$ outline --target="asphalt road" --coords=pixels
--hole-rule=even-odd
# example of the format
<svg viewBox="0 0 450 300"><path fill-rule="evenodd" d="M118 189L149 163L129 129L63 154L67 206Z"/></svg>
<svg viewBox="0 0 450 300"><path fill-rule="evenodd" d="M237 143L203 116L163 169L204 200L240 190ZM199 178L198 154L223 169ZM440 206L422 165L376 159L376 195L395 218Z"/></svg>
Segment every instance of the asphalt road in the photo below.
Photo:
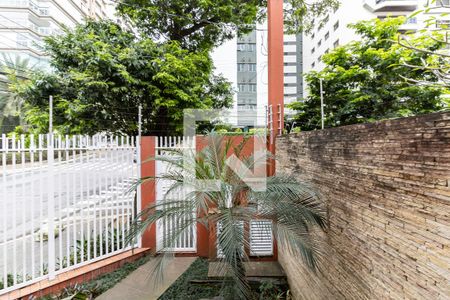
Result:
<svg viewBox="0 0 450 300"><path fill-rule="evenodd" d="M54 182L54 219L56 239L55 244L56 255L59 259L70 254L69 250L73 248L77 240L95 233L97 235L107 227L118 216L122 221L133 214L132 209L134 198L134 192L129 191L137 177L137 167L134 161L134 153L132 149L117 151L91 152L89 159L85 154L66 157L64 152L60 158L56 157L52 176L45 160L41 165L40 162L19 164L14 168L10 165L0 175L0 279L4 273L6 265L8 274L14 268L24 275L33 273L38 275L40 267L47 262L47 249L49 198L49 191L50 181Z"/></svg>

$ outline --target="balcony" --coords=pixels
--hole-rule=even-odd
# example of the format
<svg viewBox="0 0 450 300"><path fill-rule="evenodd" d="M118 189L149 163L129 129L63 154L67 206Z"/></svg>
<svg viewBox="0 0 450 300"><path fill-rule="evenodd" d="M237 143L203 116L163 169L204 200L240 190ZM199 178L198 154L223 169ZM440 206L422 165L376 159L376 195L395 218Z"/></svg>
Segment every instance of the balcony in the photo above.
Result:
<svg viewBox="0 0 450 300"><path fill-rule="evenodd" d="M418 0L377 0L371 1L366 1L365 6L369 8L372 12L377 13L399 12L403 12L407 13L416 10L418 7Z"/></svg>

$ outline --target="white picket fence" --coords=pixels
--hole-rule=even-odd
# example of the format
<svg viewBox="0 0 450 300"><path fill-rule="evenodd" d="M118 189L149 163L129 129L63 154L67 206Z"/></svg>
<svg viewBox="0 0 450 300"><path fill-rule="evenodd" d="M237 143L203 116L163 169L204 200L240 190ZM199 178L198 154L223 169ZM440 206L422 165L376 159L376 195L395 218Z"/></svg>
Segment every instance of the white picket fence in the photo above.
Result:
<svg viewBox="0 0 450 300"><path fill-rule="evenodd" d="M131 189L139 173L139 151L137 138L125 136L56 136L52 139L50 135L8 137L1 135L0 216L0 295L45 278L52 278L56 275L73 268L99 260L126 250L125 241L125 234L140 207L139 195Z"/></svg>

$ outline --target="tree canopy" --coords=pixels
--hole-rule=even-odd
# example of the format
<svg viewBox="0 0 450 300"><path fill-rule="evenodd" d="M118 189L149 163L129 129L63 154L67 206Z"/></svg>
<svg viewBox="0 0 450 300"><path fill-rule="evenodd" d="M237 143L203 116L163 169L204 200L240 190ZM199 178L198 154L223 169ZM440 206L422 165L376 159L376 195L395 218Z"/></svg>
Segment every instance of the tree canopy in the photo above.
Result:
<svg viewBox="0 0 450 300"><path fill-rule="evenodd" d="M194 49L204 49L219 45L224 41L233 37L237 31L244 33L251 31L255 26L257 20L262 20L266 14L267 0L144 0L123 0L118 2L118 11L124 16L128 17L139 31L146 35L156 39L163 39L177 41L185 48ZM339 0L320 0L316 1L294 0L288 0L285 6L285 25L288 32L299 32L310 29L318 22L322 22L330 10L338 7Z"/></svg>
<svg viewBox="0 0 450 300"><path fill-rule="evenodd" d="M2 57L0 59L0 129L2 133L11 131L18 125L23 124L23 100L16 92L18 87L28 81L30 74L32 74L34 67L30 62L28 58L24 58L19 56L13 56L2 53Z"/></svg>
<svg viewBox="0 0 450 300"><path fill-rule="evenodd" d="M55 70L54 74L37 74L31 82L22 88L20 95L27 100L28 109L26 115L27 121L35 126L36 131L45 131L48 126L48 97L53 94L55 103L55 128L62 133L93 133L103 131L137 134L138 107L142 105L144 134L162 134L175 133L182 128L183 108L219 108L231 105L232 97L230 84L222 77L213 75L213 64L207 50L192 52L181 48L177 42L170 42L159 44L149 39L138 38L132 33L109 21L94 22L89 20L86 24L77 26L74 30L66 29L63 35L49 37L46 41L46 47L51 59L51 63Z"/></svg>
<svg viewBox="0 0 450 300"><path fill-rule="evenodd" d="M437 111L448 106L441 97L446 91L440 87L426 86L410 84L406 78L430 82L435 82L439 79L431 72L420 68L412 69L405 65L405 62L415 66L431 54L401 47L397 42L400 25L404 22L403 18L389 18L385 20L377 20L363 21L351 26L361 36L361 40L339 47L324 55L322 59L326 66L321 72L313 71L306 75L306 79L309 89L309 94L306 98L294 103L289 107L299 112L295 118L296 123L303 129L313 129L320 128L321 121L320 102L320 91L319 80L323 80L324 101L325 105L325 126L330 127L419 114ZM409 38L417 40L431 52L442 47L443 43L425 36L413 36Z"/></svg>

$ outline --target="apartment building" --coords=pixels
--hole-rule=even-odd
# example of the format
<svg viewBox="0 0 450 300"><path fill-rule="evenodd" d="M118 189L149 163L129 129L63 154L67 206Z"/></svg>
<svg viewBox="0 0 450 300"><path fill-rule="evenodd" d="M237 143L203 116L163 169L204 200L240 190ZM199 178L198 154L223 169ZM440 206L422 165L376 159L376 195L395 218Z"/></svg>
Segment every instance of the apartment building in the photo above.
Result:
<svg viewBox="0 0 450 300"><path fill-rule="evenodd" d="M43 38L49 35L57 34L61 32L63 26L72 27L83 22L85 18L103 19L104 18L112 18L114 13L113 3L107 0L0 0L0 59L3 60L5 55L12 58L18 56L29 59L31 65L42 67L48 66L48 61L42 49L43 42Z"/></svg>
<svg viewBox="0 0 450 300"><path fill-rule="evenodd" d="M257 49L257 34L256 30L254 30L247 34L237 37L236 58L237 65L236 66L237 74L236 72L237 84L237 98L236 96L238 113L237 119L238 126L243 127L252 127L256 125L253 116L257 110L257 103L258 75L257 64L258 60Z"/></svg>
<svg viewBox="0 0 450 300"><path fill-rule="evenodd" d="M313 70L319 71L325 67L321 59L323 55L340 45L343 45L360 38L348 25L363 20L369 20L375 18L380 18L406 16L410 15L418 10L423 10L428 1L424 0L347 0L341 1L341 5L338 9L326 16L326 23L322 26L317 26L309 33L303 35L304 71L306 73ZM426 12L415 15L414 17L408 18L401 28L402 31L409 31L417 30L426 26L426 20L433 16L436 18L436 22L432 25L436 28L450 24L450 17L446 17L441 15L444 11L448 13L448 9L444 8L439 8L444 4L449 4L450 0L437 0L432 4L434 8Z"/></svg>
<svg viewBox="0 0 450 300"><path fill-rule="evenodd" d="M268 103L268 80L267 23L256 25L256 29L249 33L236 38L215 49L212 56L215 63L217 73L223 75L232 83L235 90L235 109L237 117L237 126L244 128L249 128L257 126L263 126L266 119L266 111ZM302 68L303 68L302 57L302 35L284 35L284 95L285 105L302 97L303 91Z"/></svg>

